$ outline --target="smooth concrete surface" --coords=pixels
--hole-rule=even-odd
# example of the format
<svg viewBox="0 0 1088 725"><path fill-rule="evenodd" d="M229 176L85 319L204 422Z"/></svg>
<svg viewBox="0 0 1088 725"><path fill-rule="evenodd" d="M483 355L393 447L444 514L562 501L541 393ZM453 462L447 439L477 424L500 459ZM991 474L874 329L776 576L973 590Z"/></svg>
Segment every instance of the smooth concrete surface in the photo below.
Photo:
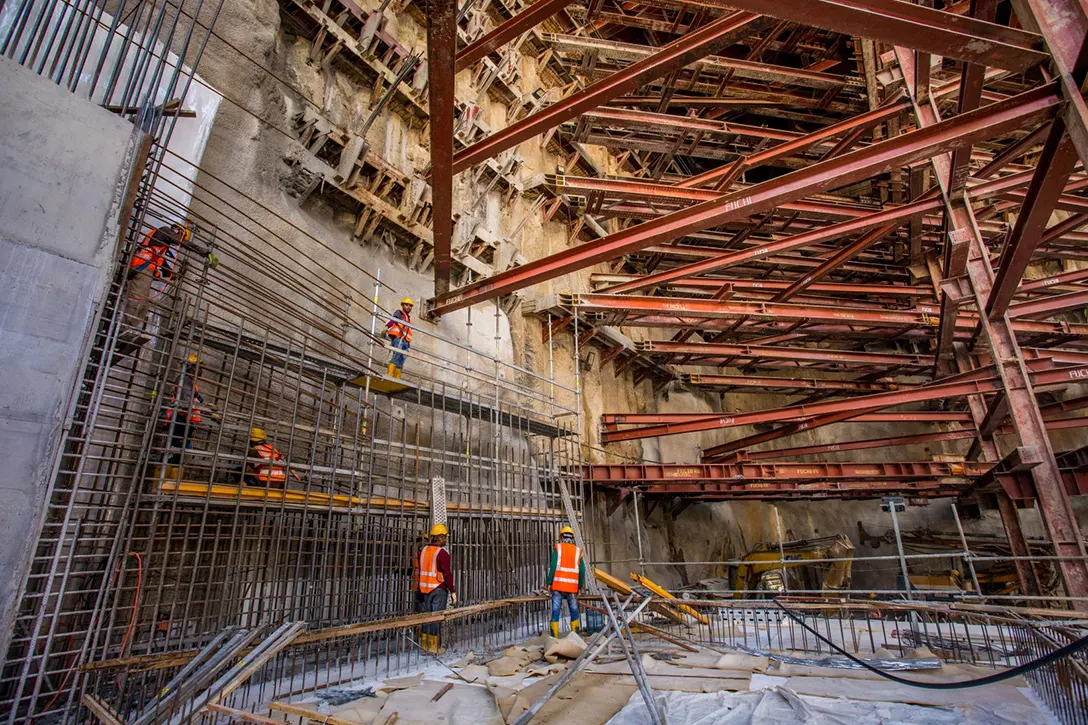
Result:
<svg viewBox="0 0 1088 725"><path fill-rule="evenodd" d="M0 615L0 653L6 652L60 442L94 315L107 287L109 270L117 244L118 218L127 184L135 139L132 125L5 58L0 59L0 179L0 501Z"/></svg>

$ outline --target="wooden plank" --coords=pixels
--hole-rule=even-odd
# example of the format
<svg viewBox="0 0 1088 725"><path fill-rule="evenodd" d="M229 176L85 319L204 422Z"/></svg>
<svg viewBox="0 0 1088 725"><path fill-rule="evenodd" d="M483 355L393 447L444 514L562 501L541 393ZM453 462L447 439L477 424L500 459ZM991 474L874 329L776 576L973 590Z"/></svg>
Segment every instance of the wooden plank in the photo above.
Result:
<svg viewBox="0 0 1088 725"><path fill-rule="evenodd" d="M86 693L82 696L82 703L97 718L106 725L124 725L123 719L112 710L106 703L96 696Z"/></svg>

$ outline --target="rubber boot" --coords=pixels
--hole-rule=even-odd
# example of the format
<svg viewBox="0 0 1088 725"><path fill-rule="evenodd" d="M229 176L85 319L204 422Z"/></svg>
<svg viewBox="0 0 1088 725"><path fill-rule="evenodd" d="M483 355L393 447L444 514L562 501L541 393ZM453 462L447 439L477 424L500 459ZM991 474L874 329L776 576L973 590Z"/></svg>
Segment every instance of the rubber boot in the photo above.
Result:
<svg viewBox="0 0 1088 725"><path fill-rule="evenodd" d="M387 377L397 377L396 372L397 374L397 368L393 363L389 363L387 367Z"/></svg>
<svg viewBox="0 0 1088 725"><path fill-rule="evenodd" d="M571 619L571 631L577 633L580 628L580 619Z"/></svg>
<svg viewBox="0 0 1088 725"><path fill-rule="evenodd" d="M558 639L559 637L559 622L550 622L550 630L552 637Z"/></svg>
<svg viewBox="0 0 1088 725"><path fill-rule="evenodd" d="M396 379L400 379L401 378L402 370L401 368L394 367L394 369L392 373L392 377Z"/></svg>
<svg viewBox="0 0 1088 725"><path fill-rule="evenodd" d="M432 635L433 654L438 655L444 654L447 650L439 644L439 635Z"/></svg>
<svg viewBox="0 0 1088 725"><path fill-rule="evenodd" d="M421 635L422 644L424 651L430 654L433 654L434 648L431 642L432 635L426 634Z"/></svg>

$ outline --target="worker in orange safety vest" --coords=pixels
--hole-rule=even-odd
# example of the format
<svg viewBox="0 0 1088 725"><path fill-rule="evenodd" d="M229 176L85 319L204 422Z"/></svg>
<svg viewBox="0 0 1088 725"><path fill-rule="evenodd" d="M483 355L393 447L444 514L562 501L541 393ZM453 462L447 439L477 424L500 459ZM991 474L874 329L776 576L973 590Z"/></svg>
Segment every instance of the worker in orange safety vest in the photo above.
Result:
<svg viewBox="0 0 1088 725"><path fill-rule="evenodd" d="M551 614L550 629L552 636L558 638L562 604L566 601L570 615L572 631L577 632L580 627L580 621L577 594L579 590L585 583L585 567L581 550L574 542L574 531L569 525L560 529L560 538L551 554L550 567L548 578L551 592Z"/></svg>
<svg viewBox="0 0 1088 725"><path fill-rule="evenodd" d="M125 307L126 323L136 329L143 324L151 305L153 294L152 286L155 281L169 282L172 277L177 254L177 249L189 232L180 225L175 223L149 231L142 239L131 260L127 276L128 283Z"/></svg>
<svg viewBox="0 0 1088 725"><path fill-rule="evenodd" d="M262 462L247 462L247 473L245 477L245 482L250 485L260 485L285 488L287 473L286 461L282 455L267 439L267 435L261 428L252 428L250 435L250 448L249 457L258 459ZM291 474L298 482L303 480L292 470Z"/></svg>
<svg viewBox="0 0 1088 725"><path fill-rule="evenodd" d="M394 349L387 371L388 376L399 380L406 358L403 352L409 350L413 332L411 314L414 307L414 301L409 297L405 297L401 302L400 309L396 310L387 323L385 333Z"/></svg>
<svg viewBox="0 0 1088 725"><path fill-rule="evenodd" d="M445 548L448 538L448 530L444 524L435 524L430 531L430 543L421 550L419 560L419 589L424 598L423 612L438 612L445 611L448 599L454 605L458 604L449 553ZM439 646L440 622L429 622L422 626L422 645L424 650L431 654L440 654L446 651Z"/></svg>
<svg viewBox="0 0 1088 725"><path fill-rule="evenodd" d="M206 403L197 383L197 368L203 361L194 353L189 353L168 404L165 408L164 418L169 427L170 432L168 445L171 452L167 460L168 464L175 465L179 463L182 449L187 450L192 449L191 437L195 426L202 422L205 410L211 410L209 417L217 422L221 418L212 405Z"/></svg>

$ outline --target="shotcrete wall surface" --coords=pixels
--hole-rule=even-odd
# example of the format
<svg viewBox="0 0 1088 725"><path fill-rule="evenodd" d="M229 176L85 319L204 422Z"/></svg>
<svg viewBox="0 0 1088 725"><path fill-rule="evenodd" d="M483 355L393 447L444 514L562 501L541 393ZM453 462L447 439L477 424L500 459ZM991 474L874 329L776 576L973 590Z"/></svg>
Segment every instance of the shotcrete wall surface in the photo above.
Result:
<svg viewBox="0 0 1088 725"><path fill-rule="evenodd" d="M0 651L6 651L14 614L72 396L95 311L104 294L118 238L117 218L128 181L134 146L133 125L73 94L4 57L0 59L0 169L0 496L0 569L6 573L0 582L0 610L4 617L0 635Z"/></svg>

